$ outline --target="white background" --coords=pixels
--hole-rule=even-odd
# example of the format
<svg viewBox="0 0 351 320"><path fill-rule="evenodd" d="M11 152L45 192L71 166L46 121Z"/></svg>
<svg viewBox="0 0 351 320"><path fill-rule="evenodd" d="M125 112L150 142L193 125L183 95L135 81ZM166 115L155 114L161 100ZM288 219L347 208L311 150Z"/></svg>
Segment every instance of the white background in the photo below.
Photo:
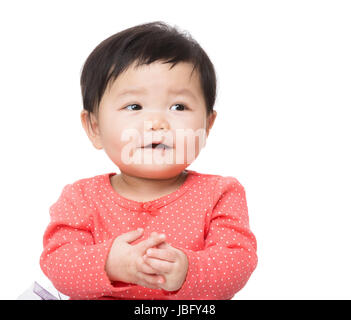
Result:
<svg viewBox="0 0 351 320"><path fill-rule="evenodd" d="M118 170L104 152L94 149L81 126L79 115L82 108L79 81L82 66L89 53L104 39L117 32L140 23L161 20L187 31L199 42L214 63L218 77L218 98L215 106L218 116L205 149L189 168L196 171L237 177L246 190L251 227L257 238L259 263L248 283L234 298L239 299L351 299L351 203L351 154L350 149L351 127L351 3L347 1L175 1L100 1L1 1L0 8L1 167L0 299L15 299L35 280L48 288L49 282L39 268L43 232L49 222L49 208L58 198L64 186L79 179Z"/></svg>

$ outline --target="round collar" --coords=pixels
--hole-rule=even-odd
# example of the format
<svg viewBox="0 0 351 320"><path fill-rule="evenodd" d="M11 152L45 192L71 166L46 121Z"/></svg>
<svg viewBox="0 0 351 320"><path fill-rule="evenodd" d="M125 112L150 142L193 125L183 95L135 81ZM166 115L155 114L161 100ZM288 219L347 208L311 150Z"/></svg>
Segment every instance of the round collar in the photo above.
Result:
<svg viewBox="0 0 351 320"><path fill-rule="evenodd" d="M146 212L152 215L157 215L158 209L172 202L178 198L186 192L192 184L197 174L194 170L184 170L187 174L186 178L182 185L176 190L171 193L149 201L143 202L138 201L127 198L121 195L113 188L111 184L110 177L117 174L114 172L108 173L104 175L104 179L107 189L111 195L112 198L119 206L139 212Z"/></svg>

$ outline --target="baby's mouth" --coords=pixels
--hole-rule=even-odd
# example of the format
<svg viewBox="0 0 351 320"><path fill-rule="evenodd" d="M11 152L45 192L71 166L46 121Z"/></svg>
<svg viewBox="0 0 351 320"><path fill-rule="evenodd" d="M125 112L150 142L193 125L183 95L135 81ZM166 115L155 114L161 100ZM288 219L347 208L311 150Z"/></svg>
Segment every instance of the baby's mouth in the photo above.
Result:
<svg viewBox="0 0 351 320"><path fill-rule="evenodd" d="M142 147L142 148L155 149L170 149L172 148L167 145L160 143L151 143L147 145Z"/></svg>

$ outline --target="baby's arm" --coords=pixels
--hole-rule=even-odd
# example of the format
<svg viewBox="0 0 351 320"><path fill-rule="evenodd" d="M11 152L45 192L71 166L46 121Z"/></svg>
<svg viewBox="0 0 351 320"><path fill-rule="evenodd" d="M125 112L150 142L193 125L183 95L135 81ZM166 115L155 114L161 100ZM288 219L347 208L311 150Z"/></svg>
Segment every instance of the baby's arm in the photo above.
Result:
<svg viewBox="0 0 351 320"><path fill-rule="evenodd" d="M115 239L110 239L103 242L95 242L92 232L93 227L91 218L81 207L81 193L75 185L67 185L63 190L61 195L57 202L50 207L51 221L45 232L43 241L44 249L40 258L40 265L44 273L58 290L73 299L94 299L103 296L110 296L114 293L118 292L122 292L130 289L130 284L123 282L112 284L106 272L106 264L112 247L114 248L111 252L116 253L116 245L121 242ZM149 239L139 243L138 249L147 248L154 243L160 243L161 239ZM145 274L145 279L159 278L155 275L149 277ZM120 264L130 256L121 257ZM115 275L109 268L109 274L113 279ZM128 238L128 234L123 234L119 240L124 238ZM116 279L124 276L118 273ZM142 269L150 273L151 269Z"/></svg>

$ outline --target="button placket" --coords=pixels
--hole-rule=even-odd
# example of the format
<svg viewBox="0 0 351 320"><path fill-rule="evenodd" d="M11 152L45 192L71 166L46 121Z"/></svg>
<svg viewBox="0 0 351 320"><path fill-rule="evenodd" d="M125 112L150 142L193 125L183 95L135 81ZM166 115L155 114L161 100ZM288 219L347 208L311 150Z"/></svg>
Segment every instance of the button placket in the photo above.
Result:
<svg viewBox="0 0 351 320"><path fill-rule="evenodd" d="M141 214L144 215L148 214L153 215L157 214L156 213L155 211L157 211L153 207L151 203L143 203L140 207Z"/></svg>
<svg viewBox="0 0 351 320"><path fill-rule="evenodd" d="M141 214L145 215L147 213L148 209L148 205L144 203L142 205L141 203L139 210L141 213Z"/></svg>

